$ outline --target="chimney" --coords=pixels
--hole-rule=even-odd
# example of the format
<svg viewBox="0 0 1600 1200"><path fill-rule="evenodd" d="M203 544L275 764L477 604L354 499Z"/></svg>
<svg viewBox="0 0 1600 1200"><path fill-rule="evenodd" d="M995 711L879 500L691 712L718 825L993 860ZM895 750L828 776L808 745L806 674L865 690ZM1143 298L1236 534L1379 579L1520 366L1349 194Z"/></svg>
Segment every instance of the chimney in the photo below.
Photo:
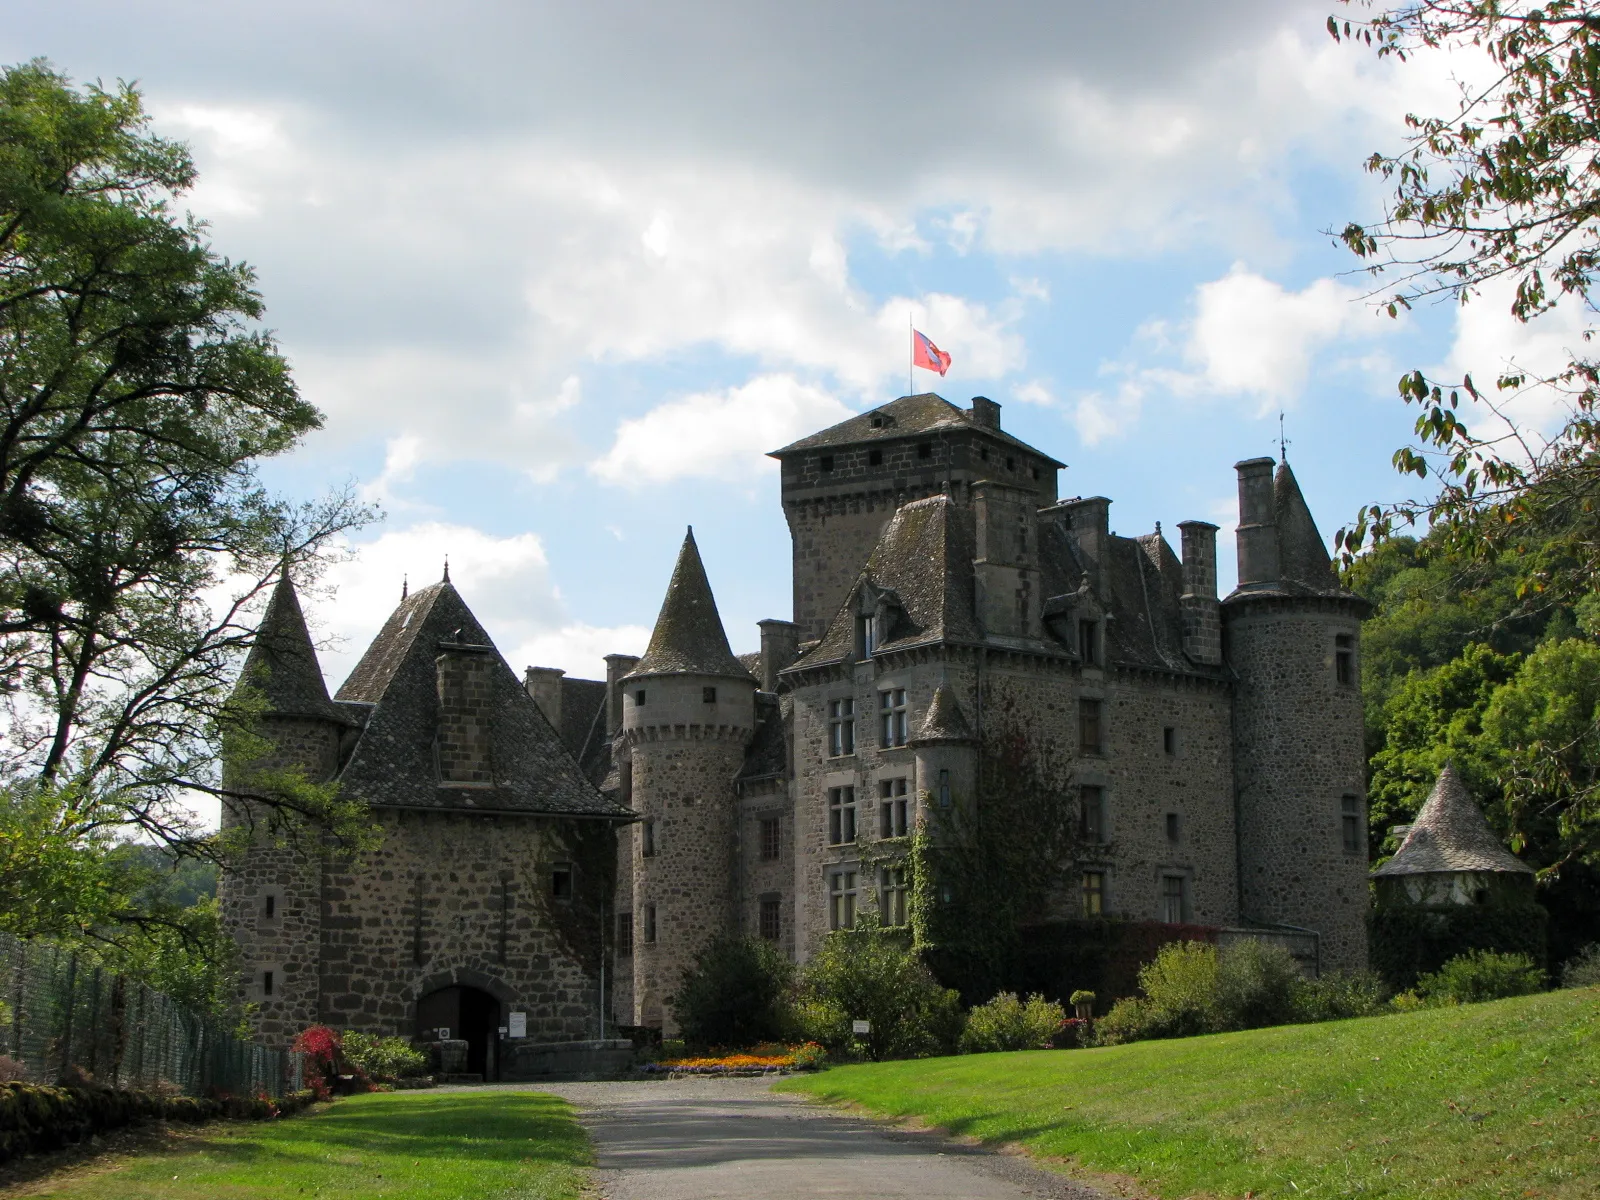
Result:
<svg viewBox="0 0 1600 1200"><path fill-rule="evenodd" d="M971 402L971 422L974 426L999 431L1001 427L1001 405L986 397L974 396Z"/></svg>
<svg viewBox="0 0 1600 1200"><path fill-rule="evenodd" d="M1183 652L1195 663L1205 665L1218 665L1221 661L1221 633L1220 606L1217 595L1216 552L1217 526L1204 521L1186 521L1179 524L1181 534L1183 591L1180 598L1183 632Z"/></svg>
<svg viewBox="0 0 1600 1200"><path fill-rule="evenodd" d="M437 759L441 782L448 784L487 786L493 785L490 737L491 720L494 709L492 684L494 659L492 647L457 643L441 643L435 662L439 712L437 740Z"/></svg>
<svg viewBox="0 0 1600 1200"><path fill-rule="evenodd" d="M525 672L525 690L538 706L551 726L559 733L562 726L562 681L565 671L557 668L528 666Z"/></svg>
<svg viewBox="0 0 1600 1200"><path fill-rule="evenodd" d="M1012 637L1035 638L1040 637L1041 581L1038 569L1038 516L1035 493L990 481L973 482L970 489L976 529L976 615L985 633Z"/></svg>
<svg viewBox="0 0 1600 1200"><path fill-rule="evenodd" d="M1237 532L1238 582L1241 588L1254 584L1278 582L1280 571L1274 501L1274 460L1268 456L1237 462L1239 506L1239 524Z"/></svg>
<svg viewBox="0 0 1600 1200"><path fill-rule="evenodd" d="M622 726L623 691L620 681L637 666L640 660L638 656L622 654L605 655L606 675L607 737L613 736Z"/></svg>
<svg viewBox="0 0 1600 1200"><path fill-rule="evenodd" d="M799 626L793 622L777 619L766 619L758 622L760 630L760 686L762 691L773 693L777 691L779 673L798 658Z"/></svg>

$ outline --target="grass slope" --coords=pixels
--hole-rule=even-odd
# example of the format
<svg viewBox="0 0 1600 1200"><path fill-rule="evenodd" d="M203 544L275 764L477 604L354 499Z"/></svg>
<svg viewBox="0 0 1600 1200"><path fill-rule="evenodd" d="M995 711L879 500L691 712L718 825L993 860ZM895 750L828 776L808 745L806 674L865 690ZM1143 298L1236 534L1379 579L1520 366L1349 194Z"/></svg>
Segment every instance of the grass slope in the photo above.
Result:
<svg viewBox="0 0 1600 1200"><path fill-rule="evenodd" d="M1132 1176L1159 1196L1531 1197L1592 1198L1600 1194L1600 991L1586 988L1476 1005L1357 1020L1068 1052L1029 1052L851 1066L784 1082L780 1087L930 1123L989 1141L1022 1143L1038 1154L1068 1158L1094 1172Z"/></svg>
<svg viewBox="0 0 1600 1200"><path fill-rule="evenodd" d="M433 1200L515 1198L519 1200L565 1200L577 1196L589 1158L588 1141L565 1102L549 1095L510 1092L437 1094L406 1092L352 1097L305 1116L270 1123L217 1126L169 1151L90 1166L33 1185L20 1194L88 1200L291 1200L320 1196L342 1200Z"/></svg>

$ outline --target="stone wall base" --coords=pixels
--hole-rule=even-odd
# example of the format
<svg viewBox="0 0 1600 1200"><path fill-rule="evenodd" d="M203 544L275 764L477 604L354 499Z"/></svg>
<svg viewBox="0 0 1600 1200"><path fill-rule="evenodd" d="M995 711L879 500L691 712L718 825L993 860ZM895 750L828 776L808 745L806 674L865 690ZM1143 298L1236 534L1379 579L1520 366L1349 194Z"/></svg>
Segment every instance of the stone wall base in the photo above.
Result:
<svg viewBox="0 0 1600 1200"><path fill-rule="evenodd" d="M620 1078L629 1074L634 1058L634 1044L625 1038L557 1043L533 1043L520 1040L503 1040L499 1043L501 1056L499 1078L506 1082L564 1079L601 1079Z"/></svg>

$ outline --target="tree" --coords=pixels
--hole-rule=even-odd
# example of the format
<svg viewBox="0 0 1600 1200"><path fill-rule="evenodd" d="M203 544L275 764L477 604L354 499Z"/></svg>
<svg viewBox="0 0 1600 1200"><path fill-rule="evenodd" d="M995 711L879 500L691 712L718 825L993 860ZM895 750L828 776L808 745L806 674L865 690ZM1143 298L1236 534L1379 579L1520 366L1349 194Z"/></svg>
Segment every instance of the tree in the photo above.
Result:
<svg viewBox="0 0 1600 1200"><path fill-rule="evenodd" d="M766 939L720 936L711 940L697 956L694 965L684 971L678 989L667 1001L686 1041L691 1045L736 1047L783 1039L789 1035L795 1022L791 1010L794 967L784 954Z"/></svg>
<svg viewBox="0 0 1600 1200"><path fill-rule="evenodd" d="M333 538L367 517L345 494L298 508L269 497L256 476L257 460L287 450L320 424L319 413L300 397L270 334L256 326L264 310L250 268L221 258L204 240L204 226L171 210L196 175L186 148L153 134L135 89L76 88L45 62L36 61L0 71L0 684L5 706L0 782L17 805L56 805L56 834L83 846L109 831L135 832L195 850L208 842L177 798L194 791L233 800L219 770L219 749L228 738L248 749L259 704L233 692L233 677L253 637L253 610L278 571L315 573ZM357 836L361 815L326 789L301 786L277 773L268 793L252 796L265 811Z"/></svg>
<svg viewBox="0 0 1600 1200"><path fill-rule="evenodd" d="M1363 21L1328 18L1329 32L1401 61L1425 53L1456 52L1469 72L1454 110L1444 115L1408 115L1406 144L1396 153L1373 153L1366 168L1394 184L1392 199L1380 220L1346 225L1341 238L1373 274L1396 281L1386 305L1392 316L1425 296L1447 296L1465 304L1493 280L1513 285L1512 316L1530 322L1569 296L1592 308L1600 246L1600 8L1570 0L1413 0ZM1561 370L1540 379L1510 368L1485 392L1470 379L1437 382L1414 370L1400 380L1401 397L1422 409L1415 425L1420 445L1395 452L1397 469L1439 482L1437 494L1425 500L1371 507L1337 539L1348 560L1372 536L1382 539L1399 524L1427 518L1454 544L1484 558L1508 552L1539 557L1526 582L1529 590L1585 591L1600 561L1600 430L1594 415L1600 364L1579 352ZM1529 388L1557 389L1569 405L1563 427L1547 440L1506 420L1504 401ZM1462 392L1486 410L1487 428L1465 421Z"/></svg>

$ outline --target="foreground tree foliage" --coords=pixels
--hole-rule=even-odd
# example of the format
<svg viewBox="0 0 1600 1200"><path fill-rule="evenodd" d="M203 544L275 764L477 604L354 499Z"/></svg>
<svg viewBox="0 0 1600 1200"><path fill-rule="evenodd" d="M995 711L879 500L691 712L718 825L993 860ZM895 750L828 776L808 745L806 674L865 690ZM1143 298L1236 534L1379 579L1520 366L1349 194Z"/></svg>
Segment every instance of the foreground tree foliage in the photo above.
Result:
<svg viewBox="0 0 1600 1200"><path fill-rule="evenodd" d="M249 268L221 257L206 243L204 226L171 208L196 177L187 148L153 134L136 90L77 88L43 61L0 70L0 720L0 786L6 804L0 846L0 921L27 932L119 937L131 929L184 928L147 904L148 887L108 856L112 842L134 835L195 855L225 849L193 821L186 793L248 806L276 831L327 830L345 845L359 843L367 826L360 809L288 772L256 773L248 790L223 781L222 747L248 758L267 748L254 730L260 697L232 691L264 591L282 568L313 576L332 539L366 517L345 495L299 508L270 497L256 478L257 460L285 451L321 423L319 413L300 397L272 337L256 325L264 310Z"/></svg>
<svg viewBox="0 0 1600 1200"><path fill-rule="evenodd" d="M1509 288L1513 317L1532 322L1567 297L1592 309L1600 246L1600 7L1575 0L1416 0L1374 13L1371 0L1359 0L1345 19L1329 17L1330 33L1397 60L1453 52L1452 66L1464 80L1453 112L1407 115L1407 142L1395 152L1373 154L1366 166L1395 187L1386 212L1376 222L1348 224L1341 237L1387 290L1391 315L1425 297L1444 296L1466 303L1491 283ZM1401 524L1426 518L1456 547L1484 559L1507 553L1536 557L1523 582L1531 592L1583 593L1600 567L1600 434L1595 410L1600 364L1575 346L1566 365L1542 377L1487 362L1499 375L1492 388L1480 389L1470 378L1437 382L1414 370L1400 380L1401 396L1421 409L1416 425L1419 444L1395 453L1396 468L1438 482L1437 494L1419 501L1369 509L1337 538L1347 557ZM1567 406L1560 428L1545 433L1514 424L1506 407L1530 389L1559 395Z"/></svg>

